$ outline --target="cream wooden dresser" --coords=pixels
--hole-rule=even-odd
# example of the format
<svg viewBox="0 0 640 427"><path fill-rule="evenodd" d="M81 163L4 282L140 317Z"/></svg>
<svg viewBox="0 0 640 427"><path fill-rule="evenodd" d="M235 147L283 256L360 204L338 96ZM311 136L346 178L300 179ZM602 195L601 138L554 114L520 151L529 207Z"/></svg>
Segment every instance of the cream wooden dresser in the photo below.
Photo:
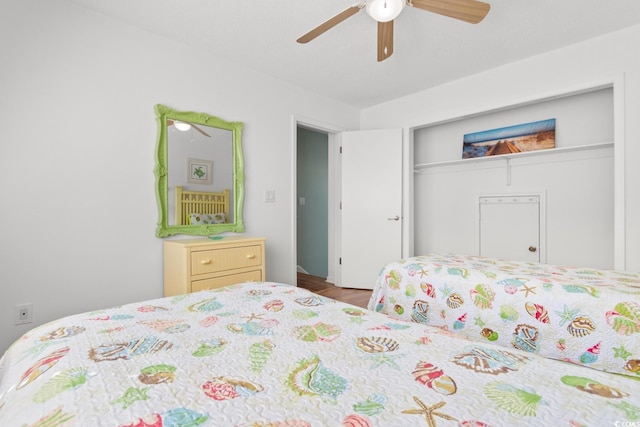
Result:
<svg viewBox="0 0 640 427"><path fill-rule="evenodd" d="M265 239L239 236L225 236L219 240L204 238L177 240L165 240L164 245L164 296L171 296L200 291L248 281L265 281Z"/></svg>

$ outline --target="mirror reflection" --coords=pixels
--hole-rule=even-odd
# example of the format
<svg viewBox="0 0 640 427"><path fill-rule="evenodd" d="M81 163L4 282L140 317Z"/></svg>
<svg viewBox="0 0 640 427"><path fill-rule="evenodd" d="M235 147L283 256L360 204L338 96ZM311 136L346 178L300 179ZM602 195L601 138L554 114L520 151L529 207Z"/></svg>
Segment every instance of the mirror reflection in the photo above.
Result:
<svg viewBox="0 0 640 427"><path fill-rule="evenodd" d="M208 235L226 231L241 232L245 230L242 220L242 205L244 188L243 161L241 142L242 122L227 122L219 118L202 113L176 111L161 105L156 105L156 111L159 127L159 133L156 157L157 196L159 211L158 227L155 234L160 238L175 234Z"/></svg>
<svg viewBox="0 0 640 427"><path fill-rule="evenodd" d="M232 131L180 121L167 120L168 160L168 224L173 225L195 225L229 223L234 223L233 213L230 208L233 204L233 146Z"/></svg>

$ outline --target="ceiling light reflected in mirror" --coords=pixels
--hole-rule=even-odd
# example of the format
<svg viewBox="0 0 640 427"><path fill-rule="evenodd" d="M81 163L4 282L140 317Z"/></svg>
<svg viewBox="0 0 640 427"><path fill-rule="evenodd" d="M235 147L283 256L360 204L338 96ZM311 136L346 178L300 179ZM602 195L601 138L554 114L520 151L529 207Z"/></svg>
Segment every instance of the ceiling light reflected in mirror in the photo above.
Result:
<svg viewBox="0 0 640 427"><path fill-rule="evenodd" d="M173 124L176 129L182 131L187 131L191 129L191 125L190 124L178 121L175 121Z"/></svg>

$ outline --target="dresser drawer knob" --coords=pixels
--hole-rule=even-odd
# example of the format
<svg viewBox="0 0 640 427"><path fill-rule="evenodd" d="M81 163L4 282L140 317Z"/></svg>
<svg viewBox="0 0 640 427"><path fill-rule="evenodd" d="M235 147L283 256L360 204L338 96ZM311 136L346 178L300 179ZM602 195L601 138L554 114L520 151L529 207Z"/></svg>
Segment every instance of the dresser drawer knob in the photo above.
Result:
<svg viewBox="0 0 640 427"><path fill-rule="evenodd" d="M246 257L248 259L253 259L257 256L254 254L247 254Z"/></svg>
<svg viewBox="0 0 640 427"><path fill-rule="evenodd" d="M201 262L202 265L207 265L212 263L211 259L202 259Z"/></svg>

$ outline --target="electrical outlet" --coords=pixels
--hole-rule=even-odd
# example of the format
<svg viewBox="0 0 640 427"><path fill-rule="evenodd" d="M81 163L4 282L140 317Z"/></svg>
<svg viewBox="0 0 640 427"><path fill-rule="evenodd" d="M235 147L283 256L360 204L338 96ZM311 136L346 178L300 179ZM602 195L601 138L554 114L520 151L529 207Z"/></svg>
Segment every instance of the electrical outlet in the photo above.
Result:
<svg viewBox="0 0 640 427"><path fill-rule="evenodd" d="M33 322L33 303L27 303L25 304L19 304L15 306L15 325L25 324Z"/></svg>

